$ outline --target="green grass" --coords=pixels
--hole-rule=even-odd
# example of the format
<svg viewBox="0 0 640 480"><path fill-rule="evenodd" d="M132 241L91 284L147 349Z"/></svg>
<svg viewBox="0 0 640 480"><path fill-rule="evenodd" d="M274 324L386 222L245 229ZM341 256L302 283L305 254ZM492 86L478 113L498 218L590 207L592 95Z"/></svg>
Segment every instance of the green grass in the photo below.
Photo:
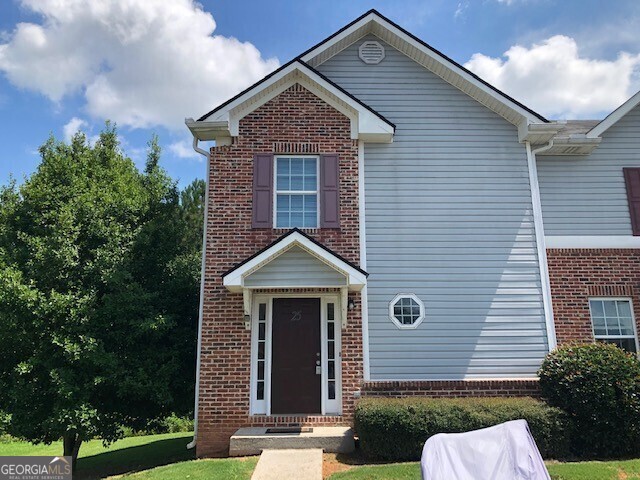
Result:
<svg viewBox="0 0 640 480"><path fill-rule="evenodd" d="M190 480L205 479L225 479L240 480L249 479L258 459L194 460L194 450L187 450L186 446L192 439L192 433L175 433L169 434L129 437L118 441L104 449L101 440L84 441L79 452L78 470L73 479L83 479L104 478L115 475L122 475L141 480L185 478L189 475ZM36 445L26 442L0 440L0 456L9 455L62 455L62 443L58 442L48 445Z"/></svg>
<svg viewBox="0 0 640 480"><path fill-rule="evenodd" d="M553 480L631 480L640 479L640 459L635 460L600 462L550 463L546 465ZM421 479L419 462L412 463L400 463L384 465L376 465L358 466L346 471L337 473L331 476L330 480L417 480Z"/></svg>
<svg viewBox="0 0 640 480"><path fill-rule="evenodd" d="M549 472L554 480L599 480L640 479L640 459L602 462L596 461L568 463L551 463L547 465Z"/></svg>
<svg viewBox="0 0 640 480"><path fill-rule="evenodd" d="M171 480L181 480L186 478L193 479L222 480L249 480L258 461L258 457L253 458L239 459L213 459L193 460L155 468L130 475L125 478L128 480L158 480L162 479Z"/></svg>
<svg viewBox="0 0 640 480"><path fill-rule="evenodd" d="M399 463L383 465L379 465L361 466L355 467L350 470L333 474L329 479L334 480L412 480L421 478L420 467L419 463L414 462L408 463Z"/></svg>

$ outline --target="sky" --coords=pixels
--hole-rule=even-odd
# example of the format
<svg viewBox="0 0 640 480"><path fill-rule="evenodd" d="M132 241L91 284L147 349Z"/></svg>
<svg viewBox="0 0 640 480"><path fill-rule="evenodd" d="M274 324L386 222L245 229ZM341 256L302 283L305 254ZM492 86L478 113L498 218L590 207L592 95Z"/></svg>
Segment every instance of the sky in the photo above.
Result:
<svg viewBox="0 0 640 480"><path fill-rule="evenodd" d="M0 0L0 184L6 184L12 175L19 182L35 170L39 162L38 147L51 135L64 141L80 129L93 142L107 119L117 123L123 150L139 166L144 166L146 143L156 133L163 149L162 164L182 187L205 174L204 158L192 151L190 134L183 123L186 117L197 118L370 9L375 9L532 109L552 119L601 119L640 89L640 2L636 0L294 0L51 0Z"/></svg>

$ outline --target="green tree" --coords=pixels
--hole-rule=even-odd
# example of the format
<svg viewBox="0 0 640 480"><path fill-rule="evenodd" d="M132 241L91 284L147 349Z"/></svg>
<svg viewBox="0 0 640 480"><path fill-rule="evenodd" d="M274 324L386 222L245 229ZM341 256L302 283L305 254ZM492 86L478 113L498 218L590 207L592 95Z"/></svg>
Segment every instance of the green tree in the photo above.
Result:
<svg viewBox="0 0 640 480"><path fill-rule="evenodd" d="M63 438L64 454L76 459L82 440L98 437L109 443L122 436L122 427L143 428L150 420L174 411L187 413L193 393L198 294L199 244L187 245L188 230L176 185L159 166L160 149L155 138L150 142L146 167L142 173L121 151L115 127L108 124L93 147L83 134L77 134L69 145L51 138L39 149L42 160L36 172L19 187L13 181L0 190L0 310L0 409L11 414L7 433L35 442L50 442Z"/></svg>

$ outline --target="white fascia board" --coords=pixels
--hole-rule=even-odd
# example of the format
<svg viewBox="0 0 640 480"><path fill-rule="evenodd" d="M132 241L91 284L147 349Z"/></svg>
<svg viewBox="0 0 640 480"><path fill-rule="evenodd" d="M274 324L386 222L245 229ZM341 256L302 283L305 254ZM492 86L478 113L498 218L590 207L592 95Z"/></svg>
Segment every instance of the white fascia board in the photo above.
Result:
<svg viewBox="0 0 640 480"><path fill-rule="evenodd" d="M572 236L545 236L545 241L547 249L636 249L640 249L640 237L628 235L629 236L589 236L576 235Z"/></svg>
<svg viewBox="0 0 640 480"><path fill-rule="evenodd" d="M518 138L520 143L523 143L528 140L532 145L537 145L547 143L555 136L562 126L556 122L544 123L530 123L527 119L523 119L518 126Z"/></svg>
<svg viewBox="0 0 640 480"><path fill-rule="evenodd" d="M321 44L301 57L301 60L307 63L312 59L331 46L352 34L370 22L377 20L377 16L373 11L367 15L328 41Z"/></svg>
<svg viewBox="0 0 640 480"><path fill-rule="evenodd" d="M616 123L640 103L640 91L639 91L625 102L602 121L590 130L586 135L589 138L595 138L599 137L607 130Z"/></svg>
<svg viewBox="0 0 640 480"><path fill-rule="evenodd" d="M237 137L240 120L284 91L292 85L298 83L351 119L352 138L357 139L362 136L370 139L374 138L384 142L391 142L394 132L394 127L379 117L303 64L297 61L292 63L282 70L213 114L204 121L193 123L227 122L229 134Z"/></svg>
<svg viewBox="0 0 640 480"><path fill-rule="evenodd" d="M191 118L184 119L186 125L194 137L201 141L209 141L216 140L223 137L230 137L229 130L228 121L196 121Z"/></svg>
<svg viewBox="0 0 640 480"><path fill-rule="evenodd" d="M398 37L412 47L420 51L457 75L464 81L482 91L518 114L525 120L532 124L537 123L545 123L539 118L519 105L500 94L477 79L468 72L453 63L448 61L410 36L393 25L389 24L386 20L372 12L359 21L332 38L301 57L304 62L309 63L309 61L320 53L364 26L371 21L380 27L386 29Z"/></svg>
<svg viewBox="0 0 640 480"><path fill-rule="evenodd" d="M366 284L366 275L339 258L319 246L298 232L294 232L247 262L239 267L230 272L223 277L223 284L228 290L238 293L242 291L244 287L244 278L276 258L282 253L295 245L300 247L323 262L346 276L349 289L353 291L360 291ZM295 284L290 287L295 288Z"/></svg>

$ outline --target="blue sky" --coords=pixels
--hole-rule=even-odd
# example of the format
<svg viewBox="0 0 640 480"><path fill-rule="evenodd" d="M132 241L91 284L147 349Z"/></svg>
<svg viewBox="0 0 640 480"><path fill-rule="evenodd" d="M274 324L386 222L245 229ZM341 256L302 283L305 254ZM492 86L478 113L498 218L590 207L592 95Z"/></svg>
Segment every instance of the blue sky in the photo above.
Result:
<svg viewBox="0 0 640 480"><path fill-rule="evenodd" d="M4 0L0 5L0 181L5 184L12 173L19 181L38 166L37 148L51 133L60 139L79 128L93 138L108 118L118 122L125 152L142 166L145 146L152 133L157 133L164 149L163 166L183 185L204 174L204 162L190 150L188 132L183 125L184 117L197 117L327 36L372 7L534 109L552 118L601 118L640 88L640 2L633 0L601 1L504 0L430 1L270 1L112 0Z"/></svg>

